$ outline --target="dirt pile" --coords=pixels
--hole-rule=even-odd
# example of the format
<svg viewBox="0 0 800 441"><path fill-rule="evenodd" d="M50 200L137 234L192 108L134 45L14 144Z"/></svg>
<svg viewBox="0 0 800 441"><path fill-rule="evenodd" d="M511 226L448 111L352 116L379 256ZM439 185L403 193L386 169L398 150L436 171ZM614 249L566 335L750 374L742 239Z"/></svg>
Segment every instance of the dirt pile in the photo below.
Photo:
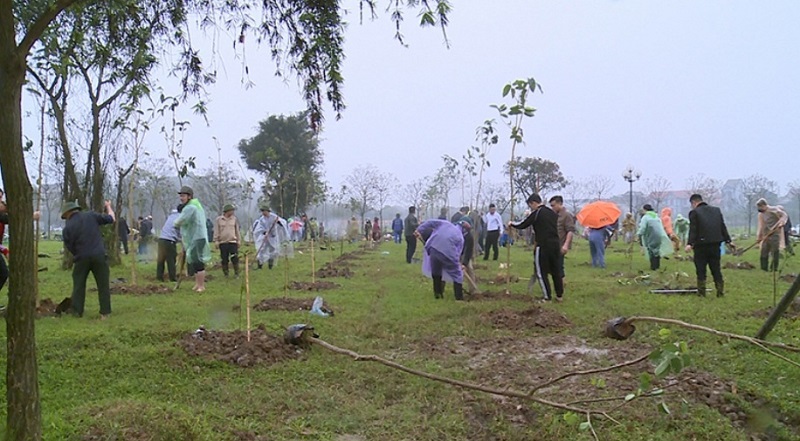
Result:
<svg viewBox="0 0 800 441"><path fill-rule="evenodd" d="M740 262L736 263L732 262L726 262L724 266L725 269L736 269L751 270L755 268L755 266L754 265L750 263L745 261L746 262Z"/></svg>
<svg viewBox="0 0 800 441"><path fill-rule="evenodd" d="M794 283L798 276L797 274L785 274L781 276L780 275L780 279L786 282L790 283Z"/></svg>
<svg viewBox="0 0 800 441"><path fill-rule="evenodd" d="M265 299L253 306L253 309L259 311L310 311L312 307L314 299L304 299L282 297L278 298L271 298ZM323 311L333 314L333 311L329 304L325 303L323 307Z"/></svg>
<svg viewBox="0 0 800 441"><path fill-rule="evenodd" d="M484 291L486 292L475 293L466 297L470 301L483 301L506 300L515 300L528 301L532 300L532 297L520 294L516 294L504 291L497 291L493 292L489 291Z"/></svg>
<svg viewBox="0 0 800 441"><path fill-rule="evenodd" d="M158 294L170 294L174 292L169 285L160 285L156 284L138 285L134 286L128 285L117 284L111 286L110 289L111 294L130 295L136 295L140 296Z"/></svg>
<svg viewBox="0 0 800 441"><path fill-rule="evenodd" d="M283 337L269 334L262 324L255 329L251 331L251 339L248 343L245 331L239 330L229 332L209 330L201 328L185 335L178 343L190 356L213 360L228 362L243 367L251 367L257 365L268 365L288 360L301 358L303 352L297 347L284 343Z"/></svg>
<svg viewBox="0 0 800 441"><path fill-rule="evenodd" d="M320 278L325 278L340 277L349 278L353 276L354 274L350 267L345 264L338 264L330 262L326 264L316 272L316 276Z"/></svg>
<svg viewBox="0 0 800 441"><path fill-rule="evenodd" d="M552 309L537 306L523 311L518 311L506 308L482 314L481 319L495 328L507 329L513 331L530 329L536 327L546 329L562 329L572 326L572 324L565 315Z"/></svg>
<svg viewBox="0 0 800 441"><path fill-rule="evenodd" d="M309 291L317 291L322 290L335 289L340 286L332 282L325 281L307 282L293 281L289 283L289 288L294 290Z"/></svg>

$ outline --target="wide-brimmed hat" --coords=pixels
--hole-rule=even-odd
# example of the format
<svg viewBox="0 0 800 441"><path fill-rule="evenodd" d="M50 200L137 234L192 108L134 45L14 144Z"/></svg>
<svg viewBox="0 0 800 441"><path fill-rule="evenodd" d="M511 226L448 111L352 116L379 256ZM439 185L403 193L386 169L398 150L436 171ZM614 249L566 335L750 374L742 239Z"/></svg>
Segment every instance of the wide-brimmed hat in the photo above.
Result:
<svg viewBox="0 0 800 441"><path fill-rule="evenodd" d="M186 194L190 196L193 196L193 190L191 187L187 186L182 186L178 192L178 194Z"/></svg>
<svg viewBox="0 0 800 441"><path fill-rule="evenodd" d="M235 210L235 207L231 204L225 204L223 207L223 213L226 212L230 211Z"/></svg>
<svg viewBox="0 0 800 441"><path fill-rule="evenodd" d="M260 211L271 211L270 207L267 205L265 204L260 206Z"/></svg>
<svg viewBox="0 0 800 441"><path fill-rule="evenodd" d="M61 217L62 219L66 219L66 214L69 212L76 210L80 210L81 206L78 204L77 200L73 201L66 201L62 204L61 213Z"/></svg>

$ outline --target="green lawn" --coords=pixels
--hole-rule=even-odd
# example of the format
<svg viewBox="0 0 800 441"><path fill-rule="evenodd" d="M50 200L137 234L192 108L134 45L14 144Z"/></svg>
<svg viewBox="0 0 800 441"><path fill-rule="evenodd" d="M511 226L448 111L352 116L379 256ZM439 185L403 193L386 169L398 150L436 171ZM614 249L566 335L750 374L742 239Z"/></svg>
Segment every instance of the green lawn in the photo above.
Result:
<svg viewBox="0 0 800 441"><path fill-rule="evenodd" d="M193 293L191 280L185 280L178 293L144 296L112 295L113 318L100 322L95 291L88 292L85 317L43 318L36 322L45 440L483 440L592 439L591 434L566 421L563 411L523 401L463 389L417 377L373 363L359 362L314 346L299 359L249 368L188 356L177 342L200 325L213 330L234 330L240 327L240 280L222 278L222 270L215 270L204 294ZM416 369L491 386L520 389L568 371L609 365L630 359L662 344L656 324L640 324L632 339L620 343L601 336L604 321L615 316L647 315L679 319L739 334L753 335L764 320L752 314L773 305L773 277L759 270L726 269L727 295L724 299L649 294L649 286L628 282L648 265L637 249L630 261L618 241L607 252L608 269L590 269L588 244L580 239L567 258L567 301L542 307L564 315L573 326L493 326L511 323L508 315L535 307L525 294L531 269L531 254L520 246L514 247L512 273L522 278L511 286L516 298L455 303L450 285L443 300L434 300L429 281L421 275L419 266L404 263L405 246L386 243L353 263L354 277L333 279L341 287L320 293L337 314L325 319L303 312L253 311L252 320L278 335L287 324L310 322L327 342L365 354L376 354ZM800 434L800 371L746 344L679 328L671 328L671 339L688 341L695 364L675 378L683 385L665 389L671 415L659 412L659 399L639 399L612 414L620 425L597 417L592 420L601 440L698 440L797 439ZM654 369L649 363L620 372L571 378L558 387L542 390L542 397L565 402L589 395L600 397L623 396L636 389L642 368ZM253 302L284 295L284 280L311 281L309 248L284 265L251 272L250 283ZM59 301L71 292L71 274L58 269L60 243L44 241L39 246L53 257L39 259L50 270L39 273L41 297ZM667 260L651 280L694 285L692 262ZM784 318L768 339L800 346L799 322ZM155 262L138 265L141 285L154 284ZM339 245L317 253L317 267L340 255ZM499 274L497 261L477 271L484 282ZM793 257L784 264L782 274L798 273L800 262ZM725 256L722 262L757 261L756 249L741 258ZM112 277L131 278L128 264L112 269ZM315 293L288 290L289 297L311 298ZM778 298L791 284L777 280ZM500 291L505 287L483 284L485 290ZM5 347L0 354L0 365L5 366ZM493 320L504 309L505 320ZM357 247L344 245L344 253Z"/></svg>

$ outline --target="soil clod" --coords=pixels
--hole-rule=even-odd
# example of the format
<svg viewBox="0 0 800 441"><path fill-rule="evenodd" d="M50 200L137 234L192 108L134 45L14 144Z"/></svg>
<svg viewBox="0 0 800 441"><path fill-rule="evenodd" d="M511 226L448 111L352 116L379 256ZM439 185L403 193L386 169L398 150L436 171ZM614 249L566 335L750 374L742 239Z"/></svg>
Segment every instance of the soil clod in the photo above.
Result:
<svg viewBox="0 0 800 441"><path fill-rule="evenodd" d="M231 332L208 330L201 328L191 333L186 334L178 343L190 356L200 357L211 360L223 361L231 363L241 367L251 367L257 365L269 365L292 359L299 359L304 352L297 347L284 342L282 337L267 333L264 325L260 325L251 331L251 340L247 342L247 335L245 331L237 330Z"/></svg>
<svg viewBox="0 0 800 441"><path fill-rule="evenodd" d="M326 290L331 289L335 289L340 286L336 283L325 281L308 282L292 281L288 287L293 290L312 291Z"/></svg>
<svg viewBox="0 0 800 441"><path fill-rule="evenodd" d="M525 330L535 327L547 329L560 329L572 326L572 323L561 313L552 309L537 306L523 311L518 311L505 308L480 315L485 322L490 323L493 327L512 330Z"/></svg>

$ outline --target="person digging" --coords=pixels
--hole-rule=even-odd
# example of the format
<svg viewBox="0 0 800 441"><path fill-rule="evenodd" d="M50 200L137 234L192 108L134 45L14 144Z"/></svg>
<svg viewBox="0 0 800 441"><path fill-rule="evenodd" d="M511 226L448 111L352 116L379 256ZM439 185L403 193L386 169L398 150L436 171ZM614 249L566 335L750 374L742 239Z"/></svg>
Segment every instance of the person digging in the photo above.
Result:
<svg viewBox="0 0 800 441"><path fill-rule="evenodd" d="M184 207L174 224L176 228L180 228L181 238L185 254L185 262L190 276L194 274L195 280L194 291L199 293L205 291L205 266L211 259L206 222L206 217L204 209L198 200L193 197L193 188L184 185L178 192L181 203Z"/></svg>

